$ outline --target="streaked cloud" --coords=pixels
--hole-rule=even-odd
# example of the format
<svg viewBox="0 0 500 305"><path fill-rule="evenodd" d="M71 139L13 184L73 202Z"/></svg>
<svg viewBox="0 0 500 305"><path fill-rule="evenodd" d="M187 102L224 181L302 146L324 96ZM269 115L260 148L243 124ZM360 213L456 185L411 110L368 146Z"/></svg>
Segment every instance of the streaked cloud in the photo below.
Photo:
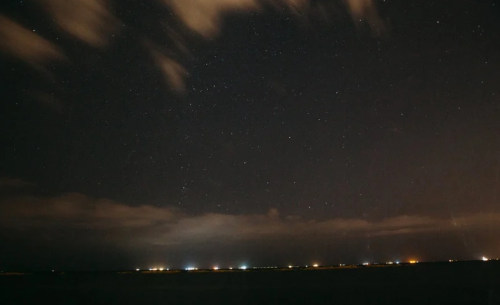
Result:
<svg viewBox="0 0 500 305"><path fill-rule="evenodd" d="M253 0L214 0L210 1L202 0L161 0L172 9L183 23L190 29L204 37L209 38L219 33L222 27L222 20L227 15L237 13L251 13L257 11L261 11L265 5L269 5L279 8L285 8L290 12L297 14L308 14L309 11L316 8L310 0L269 0L265 1ZM353 18L357 21L361 20L366 22L379 31L383 30L383 23L372 0L346 0L345 2ZM324 10L325 6L319 3L318 7ZM329 12L323 11L324 16Z"/></svg>
<svg viewBox="0 0 500 305"><path fill-rule="evenodd" d="M347 0L346 2L352 17L356 25L360 21L366 22L370 27L374 33L379 34L385 31L385 27L384 23L378 13L373 0Z"/></svg>
<svg viewBox="0 0 500 305"><path fill-rule="evenodd" d="M221 19L224 14L235 12L245 12L252 11L259 9L260 5L254 0L215 0L211 1L201 0L163 0L165 4L172 8L172 9L186 26L192 30L205 37L209 37L212 36L220 31L221 23L220 25Z"/></svg>
<svg viewBox="0 0 500 305"><path fill-rule="evenodd" d="M243 15L268 9L276 9L284 13L302 17L316 14L319 10L323 19L334 18L334 14L327 7L334 10L339 10L339 5L326 6L326 2L305 0L158 0L176 15L183 25L178 26L165 21L168 17L159 16L158 26L165 29L165 34L171 42L167 49L155 47L155 42L149 44L149 51L157 66L162 72L169 86L172 90L180 92L184 91L187 70L182 63L189 51L189 46L186 38L193 35L185 33L186 28L204 38L210 38L220 33L225 17L232 14L239 14ZM93 47L104 48L113 41L112 36L119 31L120 20L113 11L109 0L37 0L41 7L51 16L58 28L75 38ZM40 70L44 68L49 61L64 59L62 51L53 43L43 38L33 31L5 17L0 17L0 48L3 52L19 59ZM373 0L346 0L337 2L345 4L357 25L359 20L366 21L374 31L378 33L384 29L384 24L378 13ZM148 39L148 33L142 33L144 39ZM44 97L44 101L52 100ZM122 3L115 3L118 7Z"/></svg>
<svg viewBox="0 0 500 305"><path fill-rule="evenodd" d="M65 59L65 57L60 49L52 43L39 35L33 30L28 29L8 18L0 15L0 50L9 55L25 62L37 69L42 70L45 64L52 61Z"/></svg>
<svg viewBox="0 0 500 305"><path fill-rule="evenodd" d="M105 0L39 0L43 8L51 14L57 24L61 29L82 41L94 47L102 47L108 44L110 40L110 35L116 31L118 27L118 20L110 10L109 1Z"/></svg>
<svg viewBox="0 0 500 305"><path fill-rule="evenodd" d="M160 51L160 49L152 44L148 44L151 54L158 68L160 69L164 76L167 84L173 91L181 92L185 90L185 80L188 75L187 71L180 63L169 56L164 52Z"/></svg>

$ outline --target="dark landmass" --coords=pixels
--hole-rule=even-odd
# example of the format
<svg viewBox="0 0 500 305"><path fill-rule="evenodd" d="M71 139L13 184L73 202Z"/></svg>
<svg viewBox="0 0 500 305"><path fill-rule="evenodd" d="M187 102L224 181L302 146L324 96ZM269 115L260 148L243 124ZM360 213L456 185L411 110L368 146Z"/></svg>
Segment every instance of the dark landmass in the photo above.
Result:
<svg viewBox="0 0 500 305"><path fill-rule="evenodd" d="M42 302L46 304L196 304L200 303L217 304L493 304L500 293L500 261L468 261L470 262L423 263L413 264L328 267L306 268L291 268L232 270L199 270L195 271L173 270L158 272L115 271L111 272L60 272L38 273L4 273L0 278L0 304L37 304Z"/></svg>

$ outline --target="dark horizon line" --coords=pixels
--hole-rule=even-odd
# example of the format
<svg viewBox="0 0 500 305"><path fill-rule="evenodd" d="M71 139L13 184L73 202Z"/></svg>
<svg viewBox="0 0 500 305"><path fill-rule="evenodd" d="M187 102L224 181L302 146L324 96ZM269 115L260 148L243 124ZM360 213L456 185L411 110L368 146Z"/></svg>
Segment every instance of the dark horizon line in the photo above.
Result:
<svg viewBox="0 0 500 305"><path fill-rule="evenodd" d="M185 273L218 272L245 272L256 271L279 270L313 270L338 269L361 268L386 267L393 267L414 265L431 264L467 263L473 262L480 263L486 263L491 262L498 263L500 258L490 258L486 260L482 259L456 259L433 261L413 261L395 262L373 263L347 264L321 265L293 265L257 266L247 266L244 268L241 266L234 268L229 267L223 268L216 267L206 268L190 267L186 268L165 268L161 270L153 268L142 269L138 268L112 269L107 270L103 269L99 270L77 270L65 269L41 270L37 271L31 270L0 270L0 275L45 274L78 273L113 273L144 274L160 274L177 273L181 272Z"/></svg>

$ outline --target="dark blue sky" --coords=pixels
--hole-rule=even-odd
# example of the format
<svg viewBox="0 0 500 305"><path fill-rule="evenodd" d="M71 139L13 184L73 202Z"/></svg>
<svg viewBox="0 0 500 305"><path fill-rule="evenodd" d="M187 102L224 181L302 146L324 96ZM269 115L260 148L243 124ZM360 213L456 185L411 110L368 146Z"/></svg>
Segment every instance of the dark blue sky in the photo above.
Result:
<svg viewBox="0 0 500 305"><path fill-rule="evenodd" d="M181 265L187 260L231 262L243 259L256 262L301 263L318 258L324 262L403 259L416 253L423 258L446 259L451 255L465 258L500 254L495 238L500 231L496 221L499 217L500 125L500 58L498 4L493 1L259 1L255 0L200 2L73 1L69 5L59 1L11 2L1 4L0 35L2 93L0 147L1 206L6 230L3 238L12 242L12 250L0 258L9 266L22 266L31 257L19 258L29 248L41 253L32 265L46 267L57 261L70 266L86 257L88 268L107 264L111 252L118 267L155 261ZM449 242L450 248L438 247Z"/></svg>

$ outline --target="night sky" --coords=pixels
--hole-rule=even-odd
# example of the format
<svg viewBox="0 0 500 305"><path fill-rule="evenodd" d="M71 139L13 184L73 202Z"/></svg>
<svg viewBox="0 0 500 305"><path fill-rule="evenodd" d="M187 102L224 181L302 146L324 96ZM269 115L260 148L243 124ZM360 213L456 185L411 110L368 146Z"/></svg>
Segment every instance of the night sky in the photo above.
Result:
<svg viewBox="0 0 500 305"><path fill-rule="evenodd" d="M224 266L298 265L424 260L472 259L500 256L500 4L496 1L330 0L162 0L156 1L40 0L32 1L2 1L0 8L0 130L0 269L131 269L155 266L175 268Z"/></svg>

